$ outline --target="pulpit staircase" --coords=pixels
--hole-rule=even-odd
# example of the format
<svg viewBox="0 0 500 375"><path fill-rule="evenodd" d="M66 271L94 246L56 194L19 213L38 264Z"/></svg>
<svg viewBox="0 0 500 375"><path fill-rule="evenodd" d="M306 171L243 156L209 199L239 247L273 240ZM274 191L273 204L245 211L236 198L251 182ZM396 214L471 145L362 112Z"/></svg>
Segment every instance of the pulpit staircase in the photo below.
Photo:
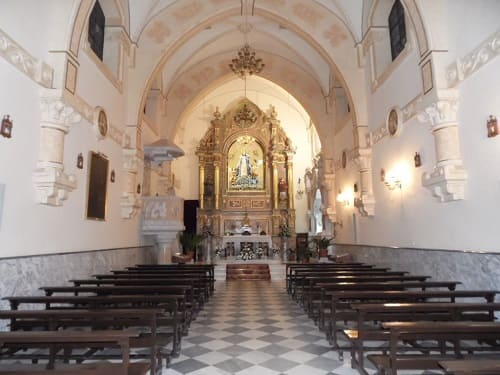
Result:
<svg viewBox="0 0 500 375"><path fill-rule="evenodd" d="M226 264L226 280L271 280L271 275L270 270L268 264L256 263L239 264L235 263L236 264Z"/></svg>

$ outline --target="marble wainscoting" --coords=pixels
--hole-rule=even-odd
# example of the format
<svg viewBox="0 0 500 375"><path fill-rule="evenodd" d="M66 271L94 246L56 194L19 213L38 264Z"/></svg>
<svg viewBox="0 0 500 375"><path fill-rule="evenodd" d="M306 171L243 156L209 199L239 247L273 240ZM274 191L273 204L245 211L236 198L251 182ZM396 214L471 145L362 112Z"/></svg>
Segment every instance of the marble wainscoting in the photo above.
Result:
<svg viewBox="0 0 500 375"><path fill-rule="evenodd" d="M336 255L347 253L352 254L355 261L389 267L394 270L408 271L412 274L427 275L431 276L433 280L450 281L458 281L463 282L459 289L493 289L500 290L500 253L473 251L461 251L433 249L403 248L396 248L376 246L344 244L335 244L334 251Z"/></svg>
<svg viewBox="0 0 500 375"><path fill-rule="evenodd" d="M42 286L71 285L67 280L78 278L87 278L93 274L100 273L107 273L112 269L120 269L140 263L156 263L157 257L155 248L151 246L123 248L94 251L77 252L12 258L0 258L0 297L19 295L32 295L43 294L37 289ZM5 309L10 307L5 301L0 301L0 308ZM0 330L5 328L5 322L0 321Z"/></svg>

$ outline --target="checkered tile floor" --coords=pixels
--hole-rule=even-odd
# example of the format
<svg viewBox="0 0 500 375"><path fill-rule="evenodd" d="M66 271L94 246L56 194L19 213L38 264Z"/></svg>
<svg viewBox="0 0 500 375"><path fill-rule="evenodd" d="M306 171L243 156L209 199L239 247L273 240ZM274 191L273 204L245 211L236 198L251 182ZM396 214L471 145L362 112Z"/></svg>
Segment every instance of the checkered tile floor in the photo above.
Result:
<svg viewBox="0 0 500 375"><path fill-rule="evenodd" d="M324 336L296 303L287 295L282 281L230 281L217 283L215 294L192 325L188 336L183 338L181 356L172 360L171 366L162 373L167 375L186 374L200 375L225 374L250 375L277 375L281 374L298 375L302 374L313 375L353 375L359 373L350 367L350 359L347 352L343 362L338 361L337 353L331 350Z"/></svg>

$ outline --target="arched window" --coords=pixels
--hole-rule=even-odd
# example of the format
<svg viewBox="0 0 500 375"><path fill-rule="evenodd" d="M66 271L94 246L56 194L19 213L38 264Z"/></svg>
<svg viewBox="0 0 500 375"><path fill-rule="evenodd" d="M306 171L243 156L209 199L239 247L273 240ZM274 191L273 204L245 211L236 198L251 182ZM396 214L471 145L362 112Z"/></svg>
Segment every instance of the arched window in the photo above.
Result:
<svg viewBox="0 0 500 375"><path fill-rule="evenodd" d="M403 51L407 40L406 38L405 15L404 9L400 1L401 0L396 0L391 9L389 17L389 23L390 39L392 60L395 60L399 54Z"/></svg>
<svg viewBox="0 0 500 375"><path fill-rule="evenodd" d="M95 3L89 18L88 39L90 46L94 53L98 56L101 61L103 60L104 44L105 17L104 13L98 0Z"/></svg>

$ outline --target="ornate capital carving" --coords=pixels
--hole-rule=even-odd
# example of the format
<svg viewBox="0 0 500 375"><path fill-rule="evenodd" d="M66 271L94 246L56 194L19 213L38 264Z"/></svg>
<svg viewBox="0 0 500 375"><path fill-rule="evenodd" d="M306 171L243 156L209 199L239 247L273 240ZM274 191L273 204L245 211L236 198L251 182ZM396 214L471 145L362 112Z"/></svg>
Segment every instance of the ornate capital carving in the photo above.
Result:
<svg viewBox="0 0 500 375"><path fill-rule="evenodd" d="M371 163L372 149L370 148L358 148L352 151L352 159L356 164L359 167L360 171L371 169Z"/></svg>
<svg viewBox="0 0 500 375"><path fill-rule="evenodd" d="M420 123L430 123L433 129L439 128L448 125L457 124L458 98L458 92L455 90L440 90L438 93L438 97L436 101L425 107L417 116Z"/></svg>
<svg viewBox="0 0 500 375"><path fill-rule="evenodd" d="M66 127L70 125L78 123L81 121L82 117L73 107L66 104L62 96L56 95L48 95L46 96L42 94L40 101L41 118L42 126L47 126L47 124L53 124ZM53 90L44 90L45 93Z"/></svg>
<svg viewBox="0 0 500 375"><path fill-rule="evenodd" d="M460 165L446 165L444 166L436 167L432 173L424 173L422 176L422 184L431 190L434 196L441 202L447 202L465 199L465 186L467 179L467 173L464 167Z"/></svg>

